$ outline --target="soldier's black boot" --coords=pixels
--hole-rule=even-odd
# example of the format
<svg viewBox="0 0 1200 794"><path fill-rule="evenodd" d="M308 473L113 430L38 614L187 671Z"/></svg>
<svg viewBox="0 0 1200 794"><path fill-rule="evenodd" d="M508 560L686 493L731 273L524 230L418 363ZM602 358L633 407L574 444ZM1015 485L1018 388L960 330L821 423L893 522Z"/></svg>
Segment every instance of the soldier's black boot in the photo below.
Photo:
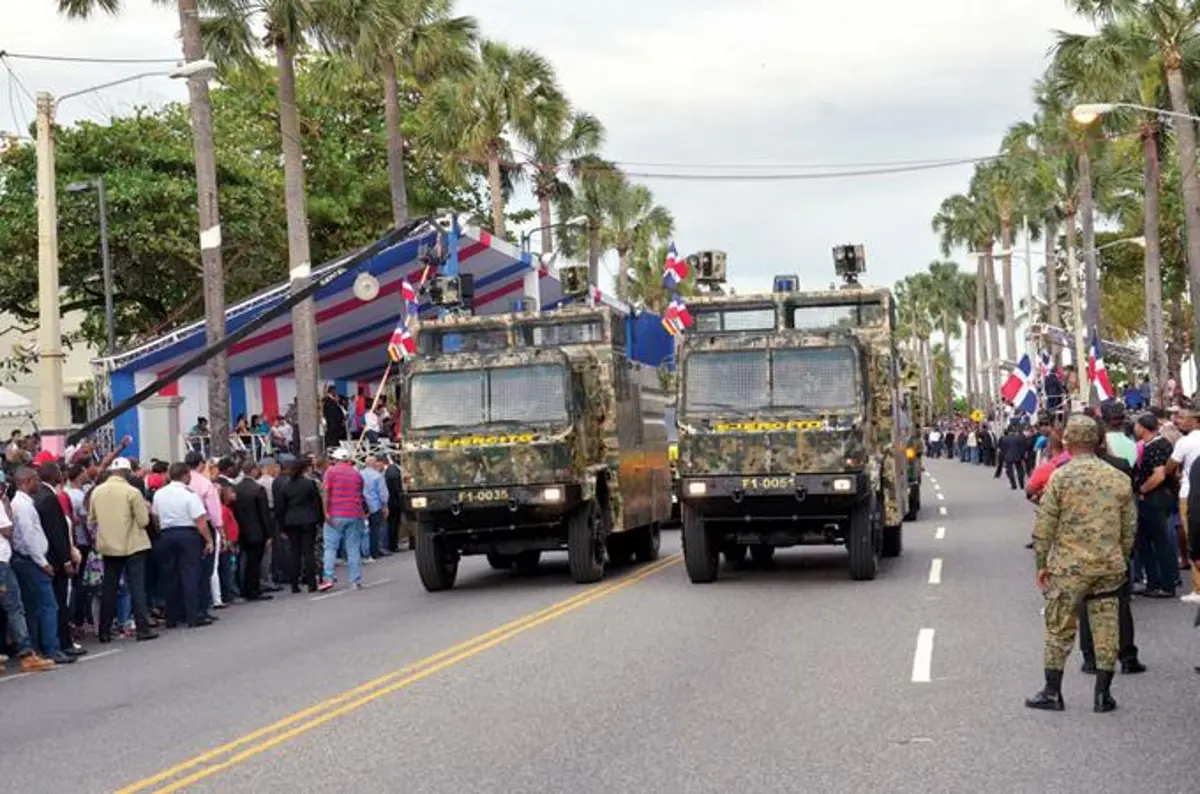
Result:
<svg viewBox="0 0 1200 794"><path fill-rule="evenodd" d="M1045 685L1043 689L1031 698L1025 700L1026 707L1034 709L1056 711L1062 711L1066 708L1061 692L1063 674L1062 670L1045 669Z"/></svg>
<svg viewBox="0 0 1200 794"><path fill-rule="evenodd" d="M1099 670L1096 675L1094 694L1094 712L1099 713L1105 713L1113 711L1117 708L1117 704L1110 693L1110 688L1114 675L1113 671L1107 671Z"/></svg>

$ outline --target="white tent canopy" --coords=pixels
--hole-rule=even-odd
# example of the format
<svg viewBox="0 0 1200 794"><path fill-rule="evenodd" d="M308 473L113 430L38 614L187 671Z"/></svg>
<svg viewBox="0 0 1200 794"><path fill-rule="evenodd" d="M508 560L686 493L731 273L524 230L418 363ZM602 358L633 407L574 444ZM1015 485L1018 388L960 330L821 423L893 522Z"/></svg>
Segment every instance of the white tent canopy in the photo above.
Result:
<svg viewBox="0 0 1200 794"><path fill-rule="evenodd" d="M0 387L0 417L28 417L34 414L32 402L28 399L4 387Z"/></svg>

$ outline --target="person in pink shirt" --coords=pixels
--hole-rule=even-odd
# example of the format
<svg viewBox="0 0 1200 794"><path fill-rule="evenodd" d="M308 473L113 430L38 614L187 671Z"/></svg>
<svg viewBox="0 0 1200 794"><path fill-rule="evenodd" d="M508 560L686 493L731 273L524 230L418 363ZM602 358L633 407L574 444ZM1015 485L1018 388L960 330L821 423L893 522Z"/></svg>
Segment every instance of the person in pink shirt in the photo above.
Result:
<svg viewBox="0 0 1200 794"><path fill-rule="evenodd" d="M203 472L205 461L203 455L197 451L190 451L185 458L185 462L191 470L187 485L201 500L205 507L210 528L213 534L214 553L205 555L201 568L201 577L198 588L200 598L199 613L201 618L217 619L209 613L219 595L219 591L215 593L211 584L217 563L217 558L224 535L222 531L223 521L222 507L219 490Z"/></svg>

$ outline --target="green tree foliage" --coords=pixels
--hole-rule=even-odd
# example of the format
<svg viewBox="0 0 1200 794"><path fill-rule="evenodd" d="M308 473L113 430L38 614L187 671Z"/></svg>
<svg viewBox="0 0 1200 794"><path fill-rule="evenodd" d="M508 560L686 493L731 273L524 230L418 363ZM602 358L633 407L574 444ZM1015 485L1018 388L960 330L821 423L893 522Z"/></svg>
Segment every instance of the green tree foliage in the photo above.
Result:
<svg viewBox="0 0 1200 794"><path fill-rule="evenodd" d="M85 310L84 336L96 344L104 338L97 207L91 194L68 194L64 187L73 182L104 175L108 191L110 244L115 274L118 338L126 341L202 315L194 169L187 108L171 104L160 110L141 110L103 125L86 122L57 131L60 267L64 311ZM391 226L392 218L386 162L384 113L375 88L348 78L316 91L311 70L301 63L298 75L313 260L322 263L377 238ZM224 86L214 91L218 175L228 296L233 302L287 278L287 248L278 121L273 75L268 71L259 74L234 72L223 76ZM0 152L0 309L33 326L36 321L37 226L35 202L35 158L32 146L18 145ZM414 215L444 208L479 214L487 209L480 189L466 174L453 179L441 168L442 156L421 144L415 113L404 114L410 146L405 162L409 201Z"/></svg>

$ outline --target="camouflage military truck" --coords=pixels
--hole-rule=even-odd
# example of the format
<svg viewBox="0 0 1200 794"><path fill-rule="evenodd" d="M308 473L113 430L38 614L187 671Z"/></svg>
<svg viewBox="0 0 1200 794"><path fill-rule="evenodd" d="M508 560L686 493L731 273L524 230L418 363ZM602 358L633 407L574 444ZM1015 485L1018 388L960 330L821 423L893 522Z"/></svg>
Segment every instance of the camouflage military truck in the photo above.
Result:
<svg viewBox="0 0 1200 794"><path fill-rule="evenodd" d="M686 570L692 582L712 582L718 577L720 554L737 563L748 553L759 563L770 561L776 548L805 544L836 544L848 547L850 576L858 581L876 577L879 558L901 554L903 517L911 511L906 431L901 420L892 295L886 290L855 286L821 291L780 290L762 295L707 295L690 299L689 308L695 320L679 349L678 457Z"/></svg>
<svg viewBox="0 0 1200 794"><path fill-rule="evenodd" d="M462 555L486 555L493 568L526 571L537 567L542 552L565 550L574 581L585 583L602 579L606 562L651 561L659 556L660 526L671 513L671 481L664 421L665 395L658 389L656 368L631 361L627 351L627 317L609 307L572 306L547 312L523 312L490 317L454 317L419 323L414 331L419 354L408 362L403 384L402 473L407 503L416 516L417 566L424 587L433 592L453 587Z"/></svg>

